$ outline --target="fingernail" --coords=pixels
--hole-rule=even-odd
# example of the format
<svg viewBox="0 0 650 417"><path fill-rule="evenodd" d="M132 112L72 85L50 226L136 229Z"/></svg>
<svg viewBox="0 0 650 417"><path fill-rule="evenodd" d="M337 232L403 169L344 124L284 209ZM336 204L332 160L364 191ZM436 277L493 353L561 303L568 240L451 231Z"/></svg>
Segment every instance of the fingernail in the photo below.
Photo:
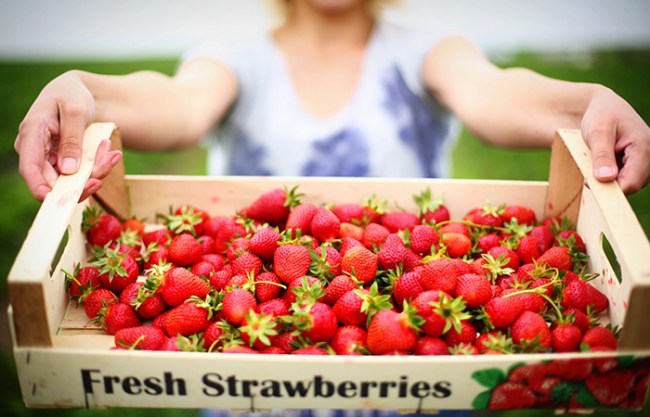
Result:
<svg viewBox="0 0 650 417"><path fill-rule="evenodd" d="M69 174L74 173L77 169L77 160L73 158L69 157L64 157L61 161L59 168L62 173Z"/></svg>
<svg viewBox="0 0 650 417"><path fill-rule="evenodd" d="M602 178L607 178L615 176L615 170L608 166L602 166L597 168L596 172L597 176L601 177Z"/></svg>
<svg viewBox="0 0 650 417"><path fill-rule="evenodd" d="M122 156L121 154L115 154L111 159L111 165L114 166L121 160Z"/></svg>

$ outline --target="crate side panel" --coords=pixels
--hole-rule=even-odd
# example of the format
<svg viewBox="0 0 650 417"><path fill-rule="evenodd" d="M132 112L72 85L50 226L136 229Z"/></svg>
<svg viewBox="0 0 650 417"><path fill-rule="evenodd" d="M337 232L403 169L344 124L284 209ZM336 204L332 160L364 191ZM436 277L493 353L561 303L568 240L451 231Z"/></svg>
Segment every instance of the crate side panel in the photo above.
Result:
<svg viewBox="0 0 650 417"><path fill-rule="evenodd" d="M252 203L262 193L276 187L298 187L298 191L305 194L303 201L318 203L360 203L373 195L386 200L392 210L398 207L408 210L418 210L412 197L428 188L434 196L443 198L453 217L460 218L468 211L489 201L495 204L505 203L527 205L536 211L537 216L542 217L547 186L545 182L497 181L477 181L422 179L333 178L231 177L208 178L202 177L128 176L133 212L148 219L154 219L157 213L166 213L170 207L182 204L192 204L214 215L231 215Z"/></svg>
<svg viewBox="0 0 650 417"><path fill-rule="evenodd" d="M285 355L243 355L116 351L100 353L76 350L48 349L18 349L16 354L22 389L27 405L54 407L108 407L261 409L286 408L430 410L484 408L489 406L492 390L508 379L509 373L522 364L545 367L553 360L557 372L593 359L589 354L555 355L508 355L485 357L448 356L424 357L304 357ZM625 359L625 368L648 374L647 354ZM645 400L644 396L638 400L639 408ZM614 359L614 369L619 366L618 359Z"/></svg>

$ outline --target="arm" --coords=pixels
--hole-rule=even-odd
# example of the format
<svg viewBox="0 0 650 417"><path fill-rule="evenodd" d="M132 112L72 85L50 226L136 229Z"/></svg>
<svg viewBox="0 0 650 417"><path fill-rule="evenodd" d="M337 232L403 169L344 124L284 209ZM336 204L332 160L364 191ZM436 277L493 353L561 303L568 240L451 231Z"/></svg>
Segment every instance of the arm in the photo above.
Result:
<svg viewBox="0 0 650 417"><path fill-rule="evenodd" d="M468 129L487 142L501 146L522 147L549 147L556 128L580 128L594 155L594 174L599 180L606 181L617 179L626 193L636 192L650 180L650 129L640 116L621 98L607 88L595 84L566 82L545 77L532 71L518 68L500 69L488 61L481 51L468 41L460 38L447 38L432 49L426 59L423 76L426 84L434 96L458 116ZM616 161L616 154L621 155L623 164L620 172Z"/></svg>
<svg viewBox="0 0 650 417"><path fill-rule="evenodd" d="M141 150L157 150L172 149L195 144L226 112L236 97L237 85L234 75L224 66L215 60L199 58L184 63L173 78L154 72L139 72L122 76L108 76L79 71L70 71L51 81L41 92L23 120L14 146L19 155L19 171L33 195L40 200L49 192L59 173L72 173L76 171L81 151L84 130L91 123L97 121L113 121L119 126L126 147ZM120 153L108 151L108 144L100 147L91 179L86 186L83 198L99 189L101 181L121 158Z"/></svg>

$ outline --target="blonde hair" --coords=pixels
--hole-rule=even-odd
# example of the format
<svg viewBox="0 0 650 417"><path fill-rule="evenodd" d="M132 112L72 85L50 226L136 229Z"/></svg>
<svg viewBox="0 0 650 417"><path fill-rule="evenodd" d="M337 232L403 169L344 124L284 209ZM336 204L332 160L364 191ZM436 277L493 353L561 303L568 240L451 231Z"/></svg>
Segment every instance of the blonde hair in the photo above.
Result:
<svg viewBox="0 0 650 417"><path fill-rule="evenodd" d="M369 8L373 15L378 16L386 7L395 6L401 2L401 0L369 0L368 3ZM288 16L290 5L291 0L271 0L270 8L277 14L284 19Z"/></svg>

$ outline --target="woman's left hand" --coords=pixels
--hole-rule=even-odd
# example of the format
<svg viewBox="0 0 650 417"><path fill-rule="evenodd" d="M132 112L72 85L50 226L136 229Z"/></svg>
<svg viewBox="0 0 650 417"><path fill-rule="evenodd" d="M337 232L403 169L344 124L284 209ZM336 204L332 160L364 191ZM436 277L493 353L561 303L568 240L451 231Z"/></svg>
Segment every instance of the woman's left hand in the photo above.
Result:
<svg viewBox="0 0 650 417"><path fill-rule="evenodd" d="M603 87L597 89L590 101L581 121L581 130L587 144L592 151L594 175L599 180L605 182L617 180L624 193L631 194L638 191L650 182L650 128L640 116L626 101L609 89Z"/></svg>

